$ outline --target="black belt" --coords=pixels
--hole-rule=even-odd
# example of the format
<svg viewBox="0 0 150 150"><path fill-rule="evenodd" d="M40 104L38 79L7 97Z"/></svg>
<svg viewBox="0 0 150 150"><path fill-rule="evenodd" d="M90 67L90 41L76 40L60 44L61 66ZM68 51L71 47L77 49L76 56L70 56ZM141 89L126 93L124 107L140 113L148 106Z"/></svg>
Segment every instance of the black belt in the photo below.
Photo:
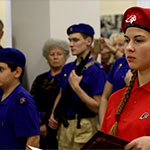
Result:
<svg viewBox="0 0 150 150"><path fill-rule="evenodd" d="M67 120L71 120L78 119L78 114L73 115L71 114L66 114L65 117ZM92 118L96 116L94 116L80 116L80 118Z"/></svg>
<svg viewBox="0 0 150 150"><path fill-rule="evenodd" d="M70 114L66 114L65 117L67 120L72 120L77 119L77 114L74 115Z"/></svg>

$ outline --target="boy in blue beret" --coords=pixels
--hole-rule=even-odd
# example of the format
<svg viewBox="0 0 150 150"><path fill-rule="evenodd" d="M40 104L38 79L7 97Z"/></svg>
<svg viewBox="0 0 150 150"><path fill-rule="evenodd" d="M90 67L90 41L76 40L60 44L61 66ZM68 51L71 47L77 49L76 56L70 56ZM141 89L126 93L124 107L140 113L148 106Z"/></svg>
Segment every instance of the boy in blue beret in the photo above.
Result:
<svg viewBox="0 0 150 150"><path fill-rule="evenodd" d="M58 150L68 150L72 149L79 150L97 131L97 123L96 115L98 112L99 104L104 87L106 79L106 74L102 66L94 61L94 59L90 53L92 45L94 34L94 28L87 24L82 23L80 24L75 24L70 26L67 30L68 38L70 42L70 46L72 55L78 57L75 61L69 63L64 66L61 73L60 83L61 89L56 99L49 122L50 127L54 129L58 129ZM86 60L84 65L80 73L77 72L77 68L81 65L82 60ZM57 118L57 110L59 113L59 109L62 109L63 111L60 110L60 117L63 117L64 119ZM67 87L68 83L73 92L69 92ZM62 106L58 107L62 101Z"/></svg>
<svg viewBox="0 0 150 150"><path fill-rule="evenodd" d="M39 133L40 135L39 128L40 128L39 123L39 118L35 102L31 95L22 87L21 82L23 75L24 70L26 61L24 54L20 51L16 49L12 48L5 48L0 50L0 105L0 149L27 149L29 148L25 145L30 145L35 147L39 147Z"/></svg>

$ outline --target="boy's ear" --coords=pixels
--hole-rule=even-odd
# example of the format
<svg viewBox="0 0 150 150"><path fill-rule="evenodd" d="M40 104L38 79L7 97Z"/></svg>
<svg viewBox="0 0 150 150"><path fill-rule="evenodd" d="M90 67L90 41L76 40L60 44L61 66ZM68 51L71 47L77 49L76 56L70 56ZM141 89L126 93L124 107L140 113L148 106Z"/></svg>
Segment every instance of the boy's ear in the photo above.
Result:
<svg viewBox="0 0 150 150"><path fill-rule="evenodd" d="M15 77L18 78L20 77L22 72L22 68L18 66L15 71Z"/></svg>
<svg viewBox="0 0 150 150"><path fill-rule="evenodd" d="M91 45L93 41L91 37L87 37L88 46L89 45Z"/></svg>

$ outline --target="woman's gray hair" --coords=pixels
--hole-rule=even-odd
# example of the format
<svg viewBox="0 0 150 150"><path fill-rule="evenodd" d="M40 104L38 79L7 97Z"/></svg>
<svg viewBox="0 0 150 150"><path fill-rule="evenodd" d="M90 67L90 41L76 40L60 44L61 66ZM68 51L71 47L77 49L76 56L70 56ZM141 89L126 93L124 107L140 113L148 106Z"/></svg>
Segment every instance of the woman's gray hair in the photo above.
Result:
<svg viewBox="0 0 150 150"><path fill-rule="evenodd" d="M53 49L54 48L59 48L63 50L65 55L66 59L69 57L69 53L70 49L68 42L64 41L65 40L56 39L50 38L52 39L48 39L45 43L43 47L43 56L47 59L48 59L48 55L49 51Z"/></svg>

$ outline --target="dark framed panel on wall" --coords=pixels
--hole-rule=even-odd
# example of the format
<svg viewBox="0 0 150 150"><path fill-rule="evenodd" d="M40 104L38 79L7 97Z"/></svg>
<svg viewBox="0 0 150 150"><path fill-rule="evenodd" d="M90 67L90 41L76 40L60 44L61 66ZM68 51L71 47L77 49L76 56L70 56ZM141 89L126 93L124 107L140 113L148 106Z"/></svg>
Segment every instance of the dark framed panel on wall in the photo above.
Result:
<svg viewBox="0 0 150 150"><path fill-rule="evenodd" d="M124 15L120 14L116 14L118 15L104 15L100 16L100 25L101 33L101 37L109 38L112 33L121 32L121 24L122 16Z"/></svg>

